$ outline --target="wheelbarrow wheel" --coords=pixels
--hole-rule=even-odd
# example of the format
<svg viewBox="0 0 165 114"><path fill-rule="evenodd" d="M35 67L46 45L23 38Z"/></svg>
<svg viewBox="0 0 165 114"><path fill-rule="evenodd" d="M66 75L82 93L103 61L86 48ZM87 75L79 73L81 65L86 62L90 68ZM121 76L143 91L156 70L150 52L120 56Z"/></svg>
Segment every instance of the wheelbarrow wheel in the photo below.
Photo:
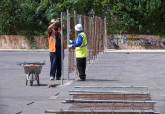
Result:
<svg viewBox="0 0 165 114"><path fill-rule="evenodd" d="M26 87L28 84L28 80L26 78Z"/></svg>
<svg viewBox="0 0 165 114"><path fill-rule="evenodd" d="M40 75L36 75L36 79L38 87L40 85L39 76Z"/></svg>
<svg viewBox="0 0 165 114"><path fill-rule="evenodd" d="M27 74L26 77L26 87L28 85L29 75L31 74Z"/></svg>
<svg viewBox="0 0 165 114"><path fill-rule="evenodd" d="M30 85L31 86L33 86L33 77L34 79L33 74L31 74Z"/></svg>

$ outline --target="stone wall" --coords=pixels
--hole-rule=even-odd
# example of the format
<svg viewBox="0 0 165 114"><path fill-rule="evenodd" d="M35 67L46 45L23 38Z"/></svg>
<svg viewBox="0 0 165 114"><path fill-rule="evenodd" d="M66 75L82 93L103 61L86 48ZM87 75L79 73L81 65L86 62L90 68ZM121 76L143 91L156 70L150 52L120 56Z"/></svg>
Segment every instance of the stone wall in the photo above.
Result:
<svg viewBox="0 0 165 114"><path fill-rule="evenodd" d="M28 40L27 39L25 36L17 35L0 35L0 49L31 49L32 47L32 42L31 42ZM35 48L42 49L48 48L47 47L48 45L47 38L45 38L42 36L36 36L35 35L34 40L33 44L35 45Z"/></svg>
<svg viewBox="0 0 165 114"><path fill-rule="evenodd" d="M48 47L48 39L42 36L34 36L34 40L36 44L36 48L43 49L47 49Z"/></svg>
<svg viewBox="0 0 165 114"><path fill-rule="evenodd" d="M164 49L165 47L165 38L163 37L162 37L155 35L142 35L126 34L111 34L113 35L109 35L107 41L107 45L109 49L114 49L112 48L121 49Z"/></svg>

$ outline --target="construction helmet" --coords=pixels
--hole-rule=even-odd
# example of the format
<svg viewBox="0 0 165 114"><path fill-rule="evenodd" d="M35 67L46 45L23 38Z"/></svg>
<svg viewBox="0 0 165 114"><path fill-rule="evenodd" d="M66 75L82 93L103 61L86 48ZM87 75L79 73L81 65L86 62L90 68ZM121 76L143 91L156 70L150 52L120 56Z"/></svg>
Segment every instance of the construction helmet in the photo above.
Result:
<svg viewBox="0 0 165 114"><path fill-rule="evenodd" d="M82 31L83 29L82 24L76 24L75 26L75 30L78 31Z"/></svg>
<svg viewBox="0 0 165 114"><path fill-rule="evenodd" d="M55 23L56 21L57 20L53 19L49 22L51 23Z"/></svg>

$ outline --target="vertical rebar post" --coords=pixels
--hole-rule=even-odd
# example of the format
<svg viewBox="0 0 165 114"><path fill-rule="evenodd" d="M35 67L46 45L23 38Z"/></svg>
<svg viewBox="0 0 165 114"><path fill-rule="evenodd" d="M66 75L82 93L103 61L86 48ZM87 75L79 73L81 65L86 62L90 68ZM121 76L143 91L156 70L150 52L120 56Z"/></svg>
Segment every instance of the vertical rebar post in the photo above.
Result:
<svg viewBox="0 0 165 114"><path fill-rule="evenodd" d="M96 17L94 17L94 39L93 37L94 45L94 54L93 57L94 55L94 59L95 61L96 51Z"/></svg>
<svg viewBox="0 0 165 114"><path fill-rule="evenodd" d="M93 41L92 43L93 35L93 28L92 23L93 19L92 21L93 17L89 17L89 31L90 29L89 33L90 35L89 42L88 46L89 44L89 63L91 63L92 57L93 51L92 53L93 47Z"/></svg>
<svg viewBox="0 0 165 114"><path fill-rule="evenodd" d="M106 20L106 16L104 19L104 50L108 49L107 48L107 31Z"/></svg>
<svg viewBox="0 0 165 114"><path fill-rule="evenodd" d="M70 38L70 15L68 9L67 11L67 45L68 45ZM70 67L69 62L69 57L70 59L69 55L70 57L69 50L70 49L67 49L68 55L68 69L67 76L67 80L69 80L69 65Z"/></svg>
<svg viewBox="0 0 165 114"><path fill-rule="evenodd" d="M74 63L73 63L75 67L74 71L75 69L75 76L78 77L78 72L76 62L75 52L74 54ZM77 23L77 17L78 17L76 13L76 11L74 11L74 27ZM77 36L77 34L75 30L75 39Z"/></svg>
<svg viewBox="0 0 165 114"><path fill-rule="evenodd" d="M91 17L91 58L90 58L93 62L94 58L94 17Z"/></svg>
<svg viewBox="0 0 165 114"><path fill-rule="evenodd" d="M63 13L61 11L61 66L62 64L61 71L61 85L63 85L64 73L64 69L63 56L64 58L63 51L63 28L62 30L63 24Z"/></svg>
<svg viewBox="0 0 165 114"><path fill-rule="evenodd" d="M98 28L97 23L97 17L95 15L95 21L94 19L95 23L95 38L94 36L95 40L94 42L95 44L95 52L94 57L96 60L97 54L97 44L98 32L97 31L98 29L97 26Z"/></svg>

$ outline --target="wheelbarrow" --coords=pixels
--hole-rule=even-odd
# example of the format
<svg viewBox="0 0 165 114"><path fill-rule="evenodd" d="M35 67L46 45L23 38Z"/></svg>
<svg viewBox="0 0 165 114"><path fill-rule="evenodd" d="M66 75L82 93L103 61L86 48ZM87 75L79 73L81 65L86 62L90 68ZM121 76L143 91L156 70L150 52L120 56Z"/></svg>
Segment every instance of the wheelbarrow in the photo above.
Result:
<svg viewBox="0 0 165 114"><path fill-rule="evenodd" d="M39 76L40 72L41 74L42 66L45 65L45 62L42 63L38 62L25 62L23 63L19 63L19 65L23 66L25 74L26 74L26 86L27 86L29 81L31 87L32 85L33 87L33 82L36 81L37 81L37 85L39 86L40 85Z"/></svg>

